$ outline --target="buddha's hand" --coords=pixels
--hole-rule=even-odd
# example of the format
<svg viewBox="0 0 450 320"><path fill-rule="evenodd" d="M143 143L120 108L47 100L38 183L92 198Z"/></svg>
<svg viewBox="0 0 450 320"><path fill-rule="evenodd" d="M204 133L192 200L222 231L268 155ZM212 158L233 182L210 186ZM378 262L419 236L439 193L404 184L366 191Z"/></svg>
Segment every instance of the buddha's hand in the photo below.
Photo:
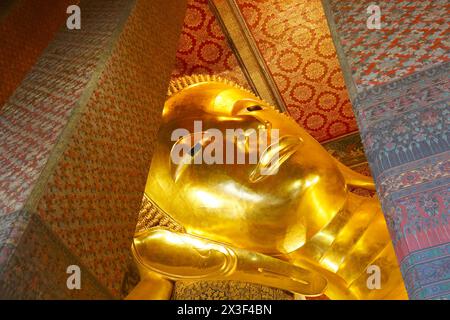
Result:
<svg viewBox="0 0 450 320"><path fill-rule="evenodd" d="M177 281L184 280L233 280L260 284L285 290L306 296L314 296L321 295L326 288L327 280L316 272L295 266L287 262L262 254L232 247L228 245L184 233L173 232L160 228L153 228L135 236L132 251L142 275L148 272L159 275L163 278Z"/></svg>

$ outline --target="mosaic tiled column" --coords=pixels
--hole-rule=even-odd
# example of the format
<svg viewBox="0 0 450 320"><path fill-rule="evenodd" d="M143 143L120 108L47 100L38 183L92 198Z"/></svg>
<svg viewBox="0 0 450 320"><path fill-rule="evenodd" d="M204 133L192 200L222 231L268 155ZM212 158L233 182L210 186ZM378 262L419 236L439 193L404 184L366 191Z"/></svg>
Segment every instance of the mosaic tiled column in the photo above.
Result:
<svg viewBox="0 0 450 320"><path fill-rule="evenodd" d="M324 0L323 3L350 93L366 153L377 188L408 292L411 299L450 299L450 229L449 220L450 148L448 139L449 129L449 80L450 62L448 28L450 22L448 14L449 5L447 0L399 1L358 1ZM373 12L368 13L367 8L372 4L379 5L381 12L381 29L371 29L367 28L367 19Z"/></svg>
<svg viewBox="0 0 450 320"><path fill-rule="evenodd" d="M68 30L63 26L18 87L0 110L0 298L97 298L118 297L152 154L153 142L159 123L185 11L185 2L177 0L107 0L85 1L80 2L81 12L81 30ZM66 286L66 267L73 263L82 267L82 290L68 290Z"/></svg>

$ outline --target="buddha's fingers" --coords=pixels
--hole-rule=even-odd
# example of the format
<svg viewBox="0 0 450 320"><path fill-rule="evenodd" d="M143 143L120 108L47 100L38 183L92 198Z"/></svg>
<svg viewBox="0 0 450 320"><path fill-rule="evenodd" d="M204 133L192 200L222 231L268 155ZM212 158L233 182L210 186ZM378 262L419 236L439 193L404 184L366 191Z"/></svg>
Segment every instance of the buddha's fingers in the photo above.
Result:
<svg viewBox="0 0 450 320"><path fill-rule="evenodd" d="M156 228L140 234L135 237L133 247L133 253L140 268L156 273L170 280L231 280L255 283L281 289L308 296L314 296L319 295L325 290L327 283L326 279L317 273L269 256L245 250L232 247L228 245L183 233L178 233Z"/></svg>

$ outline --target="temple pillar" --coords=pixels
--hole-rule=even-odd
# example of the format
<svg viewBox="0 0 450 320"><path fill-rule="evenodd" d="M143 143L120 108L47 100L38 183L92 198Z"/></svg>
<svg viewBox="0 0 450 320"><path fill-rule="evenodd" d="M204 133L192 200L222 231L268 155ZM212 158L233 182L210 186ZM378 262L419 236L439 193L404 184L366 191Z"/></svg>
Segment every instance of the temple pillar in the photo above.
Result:
<svg viewBox="0 0 450 320"><path fill-rule="evenodd" d="M50 0L46 1L26 0L2 0L0 4L0 71L2 76L0 78L0 109L15 90L21 82L52 39L67 17L66 8L70 5L79 3L79 0Z"/></svg>
<svg viewBox="0 0 450 320"><path fill-rule="evenodd" d="M448 129L449 98L448 93L450 63L447 26L450 20L446 12L447 1L374 1L364 0L356 1L324 0L323 3L351 99L369 164L374 178L410 299L450 299L450 233L448 200L450 182ZM381 17L379 28L372 25Z"/></svg>
<svg viewBox="0 0 450 320"><path fill-rule="evenodd" d="M30 55L27 65L14 69L10 87L0 90L4 96L12 93L0 110L0 298L118 298L129 254L153 149L153 143L158 129L185 11L185 1L173 0L107 0L83 1L79 5L81 9L81 30L68 30L65 25L66 6L57 12L59 24L40 33L44 38ZM70 274L66 272L70 264L81 268L81 290L69 290L66 281ZM8 20L8 14L20 14L15 3L5 6L5 13L0 16L0 25ZM18 33L5 33L1 42L13 43ZM33 20L34 25L45 26L52 17L43 14L41 24ZM21 59L21 50L11 55L10 59ZM2 50L9 50L14 53L15 48L0 46Z"/></svg>

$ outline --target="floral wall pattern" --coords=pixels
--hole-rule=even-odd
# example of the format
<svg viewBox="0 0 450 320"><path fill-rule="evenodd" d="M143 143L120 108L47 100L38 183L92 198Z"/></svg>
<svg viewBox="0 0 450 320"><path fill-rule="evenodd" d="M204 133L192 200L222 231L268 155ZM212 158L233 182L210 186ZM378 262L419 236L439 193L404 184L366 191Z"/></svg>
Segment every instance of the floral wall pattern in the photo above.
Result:
<svg viewBox="0 0 450 320"><path fill-rule="evenodd" d="M345 0L343 1L330 1L333 12L341 12L346 14L335 15L335 22L340 25L345 25L346 33L340 33L340 39L356 86L358 91L376 85L380 85L425 69L436 64L450 61L449 51L450 47L449 26L450 2L426 0L416 1L402 0L378 2L381 14L381 29L370 32L366 27L368 5L375 3L370 0L363 0L355 1Z"/></svg>
<svg viewBox="0 0 450 320"><path fill-rule="evenodd" d="M345 85L322 5L320 0L261 0L257 1L243 0L237 0L241 13L276 84L291 116L302 126L319 141L329 140L358 130L352 108Z"/></svg>
<svg viewBox="0 0 450 320"><path fill-rule="evenodd" d="M176 63L175 68L172 74L172 78L188 75L197 74L207 74L221 76L237 83L243 86L247 86L247 81L231 49L230 48L218 22L208 6L208 0L189 0L186 14L176 56Z"/></svg>

